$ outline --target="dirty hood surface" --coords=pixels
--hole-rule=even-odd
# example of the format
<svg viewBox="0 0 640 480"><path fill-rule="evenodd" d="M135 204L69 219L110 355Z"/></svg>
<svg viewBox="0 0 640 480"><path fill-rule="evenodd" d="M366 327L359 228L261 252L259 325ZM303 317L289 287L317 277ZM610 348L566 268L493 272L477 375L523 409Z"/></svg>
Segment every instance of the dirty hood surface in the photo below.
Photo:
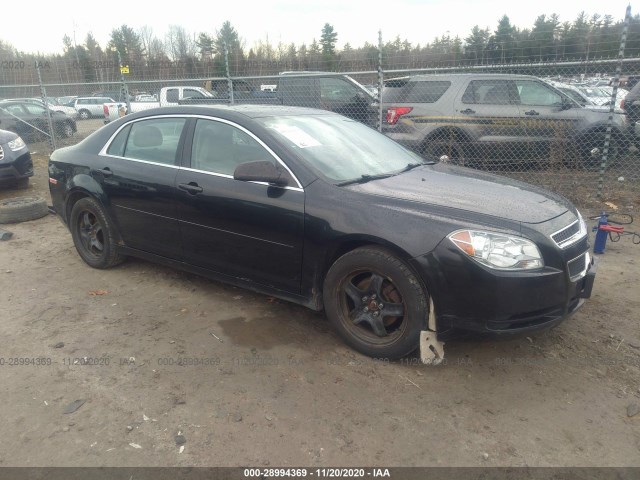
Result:
<svg viewBox="0 0 640 480"><path fill-rule="evenodd" d="M445 206L520 222L533 224L547 221L575 208L563 197L538 187L504 177L470 169L440 164L422 166L395 176L350 186L352 190L379 196L406 200L431 205Z"/></svg>

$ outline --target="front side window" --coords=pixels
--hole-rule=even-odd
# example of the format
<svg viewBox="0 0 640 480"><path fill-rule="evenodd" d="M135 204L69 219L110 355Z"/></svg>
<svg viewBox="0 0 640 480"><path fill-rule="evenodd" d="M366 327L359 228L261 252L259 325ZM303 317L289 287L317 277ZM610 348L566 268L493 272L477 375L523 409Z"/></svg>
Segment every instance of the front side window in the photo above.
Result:
<svg viewBox="0 0 640 480"><path fill-rule="evenodd" d="M191 89L186 89L186 87L183 91L183 97L186 98L205 98L205 96L200 91Z"/></svg>
<svg viewBox="0 0 640 480"><path fill-rule="evenodd" d="M562 98L559 93L556 92L549 87L533 80L516 80L516 84L521 104L529 106L545 106L562 105Z"/></svg>
<svg viewBox="0 0 640 480"><path fill-rule="evenodd" d="M45 114L45 108L34 104L23 104L24 108L31 114L36 115L41 115Z"/></svg>
<svg viewBox="0 0 640 480"><path fill-rule="evenodd" d="M321 99L331 101L353 101L357 96L358 90L355 86L344 80L339 78L320 78Z"/></svg>
<svg viewBox="0 0 640 480"><path fill-rule="evenodd" d="M132 124L121 156L132 159L142 160L169 165L175 165L179 142L186 120L182 118L155 118L136 122ZM107 153L110 153L113 146L115 156L119 150L117 142L119 135L110 146Z"/></svg>
<svg viewBox="0 0 640 480"><path fill-rule="evenodd" d="M275 160L269 152L253 138L245 132L234 126L219 121L199 119L196 124L192 149L191 164L192 168L209 172L233 176L236 167L243 163L255 161L272 161L275 165Z"/></svg>

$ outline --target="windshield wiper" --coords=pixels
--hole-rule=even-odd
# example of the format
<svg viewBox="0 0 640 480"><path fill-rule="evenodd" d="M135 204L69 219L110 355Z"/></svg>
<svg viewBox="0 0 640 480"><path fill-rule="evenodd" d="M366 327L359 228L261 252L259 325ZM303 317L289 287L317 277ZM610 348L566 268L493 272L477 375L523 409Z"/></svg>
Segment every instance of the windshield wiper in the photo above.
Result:
<svg viewBox="0 0 640 480"><path fill-rule="evenodd" d="M345 181L335 184L338 186L344 186L354 184L360 184L375 180L387 178L395 175L395 173L389 173L385 174L381 174L373 175L364 174L360 177L355 179Z"/></svg>
<svg viewBox="0 0 640 480"><path fill-rule="evenodd" d="M427 164L432 164L436 162L428 162L424 161L426 162L410 163L408 164L402 169L393 173L389 173L373 175L365 174L358 178L342 182L335 184L338 186L344 186L354 184L360 184L375 180L387 178L403 173L417 167Z"/></svg>
<svg viewBox="0 0 640 480"><path fill-rule="evenodd" d="M397 173L402 173L410 170L417 167L422 166L426 164L430 164L434 162L427 162L421 163L423 162L419 162L417 163L411 163L407 164L400 172Z"/></svg>

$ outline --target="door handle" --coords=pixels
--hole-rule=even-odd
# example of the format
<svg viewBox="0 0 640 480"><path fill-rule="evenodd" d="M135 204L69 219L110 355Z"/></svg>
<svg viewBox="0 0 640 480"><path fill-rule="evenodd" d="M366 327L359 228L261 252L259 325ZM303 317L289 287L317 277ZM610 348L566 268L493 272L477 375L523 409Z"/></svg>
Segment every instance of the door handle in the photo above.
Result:
<svg viewBox="0 0 640 480"><path fill-rule="evenodd" d="M109 177L113 175L113 172L107 167L106 167L102 169L96 169L92 170L92 173L96 173L100 174L104 177Z"/></svg>
<svg viewBox="0 0 640 480"><path fill-rule="evenodd" d="M477 113L473 110L469 108L466 109L459 112L465 114L473 114Z"/></svg>
<svg viewBox="0 0 640 480"><path fill-rule="evenodd" d="M538 112L534 110L532 110L525 112L525 115L535 116L539 115L539 112Z"/></svg>
<svg viewBox="0 0 640 480"><path fill-rule="evenodd" d="M203 191L203 188L199 186L196 182L191 182L189 183L182 183L178 185L178 188L187 192L193 195L194 195Z"/></svg>

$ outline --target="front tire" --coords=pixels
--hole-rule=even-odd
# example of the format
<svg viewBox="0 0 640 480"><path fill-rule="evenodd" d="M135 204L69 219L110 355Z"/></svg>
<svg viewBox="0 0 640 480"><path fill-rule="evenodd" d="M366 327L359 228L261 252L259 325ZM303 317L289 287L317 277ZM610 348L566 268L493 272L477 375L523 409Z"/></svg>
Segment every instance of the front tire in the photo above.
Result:
<svg viewBox="0 0 640 480"><path fill-rule="evenodd" d="M602 160L602 156L606 135L605 133L596 133L591 138L587 138L582 147L582 158L584 167L588 169L596 169L600 167ZM620 140L614 133L610 139L607 160L607 165L610 166L619 161L623 154L622 142ZM597 152L593 153L595 149Z"/></svg>
<svg viewBox="0 0 640 480"><path fill-rule="evenodd" d="M63 137L68 138L72 137L74 133L73 127L71 123L67 122L65 122L61 129L61 133Z"/></svg>
<svg viewBox="0 0 640 480"><path fill-rule="evenodd" d="M91 198L82 198L74 204L70 217L70 227L74 244L79 254L84 261L93 268L104 269L114 266L122 262L125 258L116 250L116 238L115 229L98 202Z"/></svg>
<svg viewBox="0 0 640 480"><path fill-rule="evenodd" d="M420 332L427 328L427 320L429 311L427 295L421 283L406 263L386 249L374 246L358 248L340 257L331 267L325 279L323 293L325 310L330 321L347 344L359 352L375 358L396 359L403 357L414 351L419 345Z"/></svg>
<svg viewBox="0 0 640 480"><path fill-rule="evenodd" d="M88 110L84 110L84 109L79 111L79 118L83 120L89 119L91 116L90 112Z"/></svg>

